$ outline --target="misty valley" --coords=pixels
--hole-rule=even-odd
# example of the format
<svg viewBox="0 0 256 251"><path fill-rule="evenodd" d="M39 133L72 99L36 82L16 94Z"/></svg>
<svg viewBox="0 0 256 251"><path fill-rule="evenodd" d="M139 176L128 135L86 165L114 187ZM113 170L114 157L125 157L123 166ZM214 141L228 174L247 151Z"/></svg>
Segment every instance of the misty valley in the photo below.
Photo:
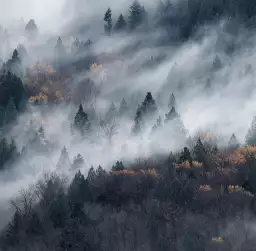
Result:
<svg viewBox="0 0 256 251"><path fill-rule="evenodd" d="M165 0L97 1L35 0L24 0L24 5L17 0L0 4L0 84L0 251L195 251L254 251L256 247L256 33L256 4L251 0Z"/></svg>

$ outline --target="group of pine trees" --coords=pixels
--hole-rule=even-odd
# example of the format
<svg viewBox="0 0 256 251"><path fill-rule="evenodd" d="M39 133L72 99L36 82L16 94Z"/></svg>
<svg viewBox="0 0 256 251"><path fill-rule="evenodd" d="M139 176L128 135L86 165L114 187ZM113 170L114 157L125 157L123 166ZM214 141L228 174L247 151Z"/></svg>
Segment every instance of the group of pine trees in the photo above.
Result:
<svg viewBox="0 0 256 251"><path fill-rule="evenodd" d="M134 30L143 25L147 24L147 15L148 15L143 5L140 4L139 1L135 0L130 7L129 12L129 14L126 20L123 14L121 13L118 18L114 26L113 27L112 12L110 8L108 8L104 16L104 20L105 24L104 26L105 34L110 36L112 32L135 31Z"/></svg>
<svg viewBox="0 0 256 251"><path fill-rule="evenodd" d="M20 78L22 75L22 71L21 60L19 57L18 51L15 49L12 56L2 67L0 71L0 125L2 126L11 122L16 118L18 113L24 110L26 102L26 92L21 79Z"/></svg>

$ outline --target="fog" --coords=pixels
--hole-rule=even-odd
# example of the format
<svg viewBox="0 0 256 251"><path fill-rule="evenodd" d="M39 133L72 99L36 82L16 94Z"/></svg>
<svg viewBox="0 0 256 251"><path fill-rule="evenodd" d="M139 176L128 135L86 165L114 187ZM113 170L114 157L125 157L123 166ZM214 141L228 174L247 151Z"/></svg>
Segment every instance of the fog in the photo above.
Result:
<svg viewBox="0 0 256 251"><path fill-rule="evenodd" d="M111 62L104 64L103 82L96 79L99 75L95 76L97 86L101 87L101 92L95 104L98 114L103 116L113 100L117 108L122 99L126 97L128 105L133 105L133 119L137 107L143 100L147 92L151 92L159 108L159 114L164 120L164 116L168 111L168 100L171 93L175 92L177 103L177 109L186 128L192 136L199 130L212 131L228 139L234 132L240 141L244 143L244 138L252 119L255 114L256 96L253 86L255 82L255 60L256 56L255 37L242 28L236 39L238 45L243 45L230 56L225 53L221 45L232 36L226 33L224 29L225 22L203 29L199 39L189 41L184 44L165 47L157 46L158 33L154 31L140 36L122 37L102 38L94 43L94 51L100 54L106 52L118 54L137 41L142 41L142 46L117 63ZM184 144L165 128L157 138L152 138L148 136L155 122L148 123L142 138L131 137L130 133L133 122L132 118L119 121L118 132L113 138L110 146L102 131L97 132L97 142L93 144L82 141L74 141L70 131L70 125L78 107L73 106L67 107L61 107L52 108L44 116L40 108L34 107L20 117L18 122L9 133L16 140L20 151L27 139L25 132L26 124L33 116L39 127L43 119L46 138L55 142L55 148L46 158L34 152L27 156L25 160L15 164L12 173L3 173L3 181L7 176L9 180L0 182L0 204L6 206L9 199L18 194L21 188L25 188L40 178L44 172L55 171L61 150L65 145L71 160L79 153L83 156L86 166L84 173L92 166L96 167L100 165L108 169L118 160L128 162L158 153L168 153L179 150ZM54 40L58 34L65 36L65 31L64 27L68 26L75 29L78 21L84 14L84 20L88 21L92 18L102 17L107 7L111 6L116 13L127 10L130 2L124 1L96 1L34 0L11 0L2 4L0 12L0 23L5 27L11 26L14 20L24 19L25 23L31 18L35 19L41 32L49 35L54 33ZM165 54L165 59L155 67L131 72L128 67L144 61L147 56ZM28 52L35 52L31 59L32 63L39 57L45 56L45 49L49 54L47 58L51 61L53 47L47 46L43 48L45 41L41 36L36 47L32 45L28 48ZM216 72L212 73L210 69L217 54L224 66ZM74 86L78 80L89 72L84 72L73 78ZM129 99L134 94L138 94L137 103L129 103ZM94 30L93 33L101 34L103 29L103 22L99 20L102 30ZM205 85L211 77L211 86L207 89ZM65 174L70 175L69 170L56 170ZM252 67L250 72L245 71L250 63ZM145 1L145 5L152 7L153 3ZM90 33L84 35L84 41L90 37ZM118 72L117 67L121 64L123 68ZM11 45L15 48L16 39ZM183 83L182 89L179 83Z"/></svg>

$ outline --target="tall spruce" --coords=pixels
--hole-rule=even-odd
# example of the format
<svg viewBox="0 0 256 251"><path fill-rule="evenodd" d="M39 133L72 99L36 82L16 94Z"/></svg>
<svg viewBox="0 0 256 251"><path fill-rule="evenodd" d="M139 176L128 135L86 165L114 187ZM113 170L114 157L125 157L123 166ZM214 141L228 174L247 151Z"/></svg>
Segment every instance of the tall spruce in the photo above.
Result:
<svg viewBox="0 0 256 251"><path fill-rule="evenodd" d="M120 116L124 116L128 114L129 110L126 100L123 98L120 104L119 110L119 114Z"/></svg>
<svg viewBox="0 0 256 251"><path fill-rule="evenodd" d="M155 101L152 96L151 92L148 92L143 102L142 101L141 109L142 115L145 117L151 117L155 115L158 109L157 108L156 102Z"/></svg>
<svg viewBox="0 0 256 251"><path fill-rule="evenodd" d="M112 13L110 8L108 8L105 14L104 19L104 20L106 23L104 26L105 33L106 35L110 35L112 30Z"/></svg>
<svg viewBox="0 0 256 251"><path fill-rule="evenodd" d="M142 112L140 106L137 109L136 114L134 120L134 125L132 129L133 134L137 135L141 133L142 131L142 125L143 121Z"/></svg>
<svg viewBox="0 0 256 251"><path fill-rule="evenodd" d="M74 125L73 123L74 128L80 132L82 134L83 134L90 131L91 127L91 124L88 118L88 117L87 113L85 113L81 104L80 104L77 112L74 119Z"/></svg>
<svg viewBox="0 0 256 251"><path fill-rule="evenodd" d="M124 18L123 14L119 14L121 15L119 16L114 28L116 30L114 31L120 32L125 30L127 26L127 24Z"/></svg>
<svg viewBox="0 0 256 251"><path fill-rule="evenodd" d="M66 147L64 147L61 152L61 154L56 166L57 168L62 169L70 169L71 165L71 163L68 152L67 151Z"/></svg>
<svg viewBox="0 0 256 251"><path fill-rule="evenodd" d="M246 135L246 140L245 140L247 145L250 146L256 146L256 117L255 115L251 123L251 126L248 131Z"/></svg>
<svg viewBox="0 0 256 251"><path fill-rule="evenodd" d="M143 12L141 4L136 0L135 0L130 7L129 13L128 20L129 29L132 31L134 30L142 24L143 20Z"/></svg>

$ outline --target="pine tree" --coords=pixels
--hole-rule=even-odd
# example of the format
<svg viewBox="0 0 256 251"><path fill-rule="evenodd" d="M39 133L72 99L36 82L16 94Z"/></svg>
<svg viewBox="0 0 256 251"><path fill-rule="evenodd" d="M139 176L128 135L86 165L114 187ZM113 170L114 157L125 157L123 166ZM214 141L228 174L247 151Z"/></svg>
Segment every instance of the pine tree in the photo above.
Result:
<svg viewBox="0 0 256 251"><path fill-rule="evenodd" d="M23 77L23 72L21 62L21 60L18 53L17 49L16 48L13 52L11 60L10 58L6 63L6 66L7 70L11 72L17 76L18 77Z"/></svg>
<svg viewBox="0 0 256 251"><path fill-rule="evenodd" d="M156 131L162 127L162 120L160 116L157 118L157 121L155 125L154 125L152 129L152 133L156 132Z"/></svg>
<svg viewBox="0 0 256 251"><path fill-rule="evenodd" d="M85 113L81 104L80 104L77 112L74 119L74 128L79 131L83 134L86 132L89 132L91 128L91 124L88 118L88 117L87 113Z"/></svg>
<svg viewBox="0 0 256 251"><path fill-rule="evenodd" d="M222 63L219 56L216 56L213 61L212 65L212 69L213 71L217 71L221 69L222 67Z"/></svg>
<svg viewBox="0 0 256 251"><path fill-rule="evenodd" d="M250 146L256 146L256 117L255 115L252 121L251 126L248 131L246 136L246 140L245 140L247 145Z"/></svg>
<svg viewBox="0 0 256 251"><path fill-rule="evenodd" d="M82 158L81 154L77 154L79 155L75 156L72 166L73 168L78 169L82 168L83 167L85 163L83 157Z"/></svg>
<svg viewBox="0 0 256 251"><path fill-rule="evenodd" d="M206 151L202 142L200 138L201 137L199 137L195 146L193 150L193 152L196 158L199 162L203 162L205 158L206 152Z"/></svg>
<svg viewBox="0 0 256 251"><path fill-rule="evenodd" d="M108 123L114 119L117 115L118 114L115 104L112 102L108 110L104 119L104 122L107 123Z"/></svg>
<svg viewBox="0 0 256 251"><path fill-rule="evenodd" d="M128 114L129 110L126 100L123 98L120 104L119 111L119 115L123 116Z"/></svg>
<svg viewBox="0 0 256 251"><path fill-rule="evenodd" d="M169 110L170 109L174 108L172 107L176 108L176 99L174 95L174 94L173 92L170 96L168 106Z"/></svg>
<svg viewBox="0 0 256 251"><path fill-rule="evenodd" d="M13 98L10 98L6 107L6 111L5 118L6 123L9 123L15 121L18 116L18 112Z"/></svg>
<svg viewBox="0 0 256 251"><path fill-rule="evenodd" d="M112 171L123 171L125 169L123 164L122 161L117 161L115 165L113 166L112 167Z"/></svg>
<svg viewBox="0 0 256 251"><path fill-rule="evenodd" d="M58 162L57 163L56 167L58 168L65 169L70 169L71 165L71 163L68 152L67 151L66 147L64 147L61 152L61 154Z"/></svg>
<svg viewBox="0 0 256 251"><path fill-rule="evenodd" d="M34 39L37 36L38 32L38 28L36 24L34 19L33 19L29 20L29 21L25 27L25 30L27 34L30 39Z"/></svg>
<svg viewBox="0 0 256 251"><path fill-rule="evenodd" d="M121 16L119 16L117 21L115 25L115 31L120 32L120 31L124 31L126 29L127 25L127 24L122 14L119 15Z"/></svg>
<svg viewBox="0 0 256 251"><path fill-rule="evenodd" d="M175 107L172 107L170 111L166 114L165 113L166 118L165 119L165 123L169 123L168 122L173 120L177 118L179 118L179 114L176 112Z"/></svg>
<svg viewBox="0 0 256 251"><path fill-rule="evenodd" d="M188 148L186 147L185 146L181 154L180 158L180 162L182 163L186 161L188 161L191 167L192 167L192 159L191 154Z"/></svg>
<svg viewBox="0 0 256 251"><path fill-rule="evenodd" d="M142 103L141 107L141 111L143 115L144 116L146 117L153 116L155 115L158 109L157 108L156 103L152 96L151 92L148 92L143 102Z"/></svg>
<svg viewBox="0 0 256 251"><path fill-rule="evenodd" d="M237 139L235 134L233 133L228 143L229 147L236 149L237 148L241 145L240 144Z"/></svg>
<svg viewBox="0 0 256 251"><path fill-rule="evenodd" d="M131 6L130 7L128 20L129 28L132 32L134 30L142 24L143 20L143 14L142 7L138 1L136 0L135 0Z"/></svg>
<svg viewBox="0 0 256 251"><path fill-rule="evenodd" d="M136 135L137 135L142 132L142 125L141 127L142 121L142 112L140 107L138 107L134 121L134 125L132 129L132 132Z"/></svg>
<svg viewBox="0 0 256 251"><path fill-rule="evenodd" d="M112 13L110 8L108 8L105 14L104 19L104 21L107 23L104 25L105 33L106 35L110 35L112 30Z"/></svg>

